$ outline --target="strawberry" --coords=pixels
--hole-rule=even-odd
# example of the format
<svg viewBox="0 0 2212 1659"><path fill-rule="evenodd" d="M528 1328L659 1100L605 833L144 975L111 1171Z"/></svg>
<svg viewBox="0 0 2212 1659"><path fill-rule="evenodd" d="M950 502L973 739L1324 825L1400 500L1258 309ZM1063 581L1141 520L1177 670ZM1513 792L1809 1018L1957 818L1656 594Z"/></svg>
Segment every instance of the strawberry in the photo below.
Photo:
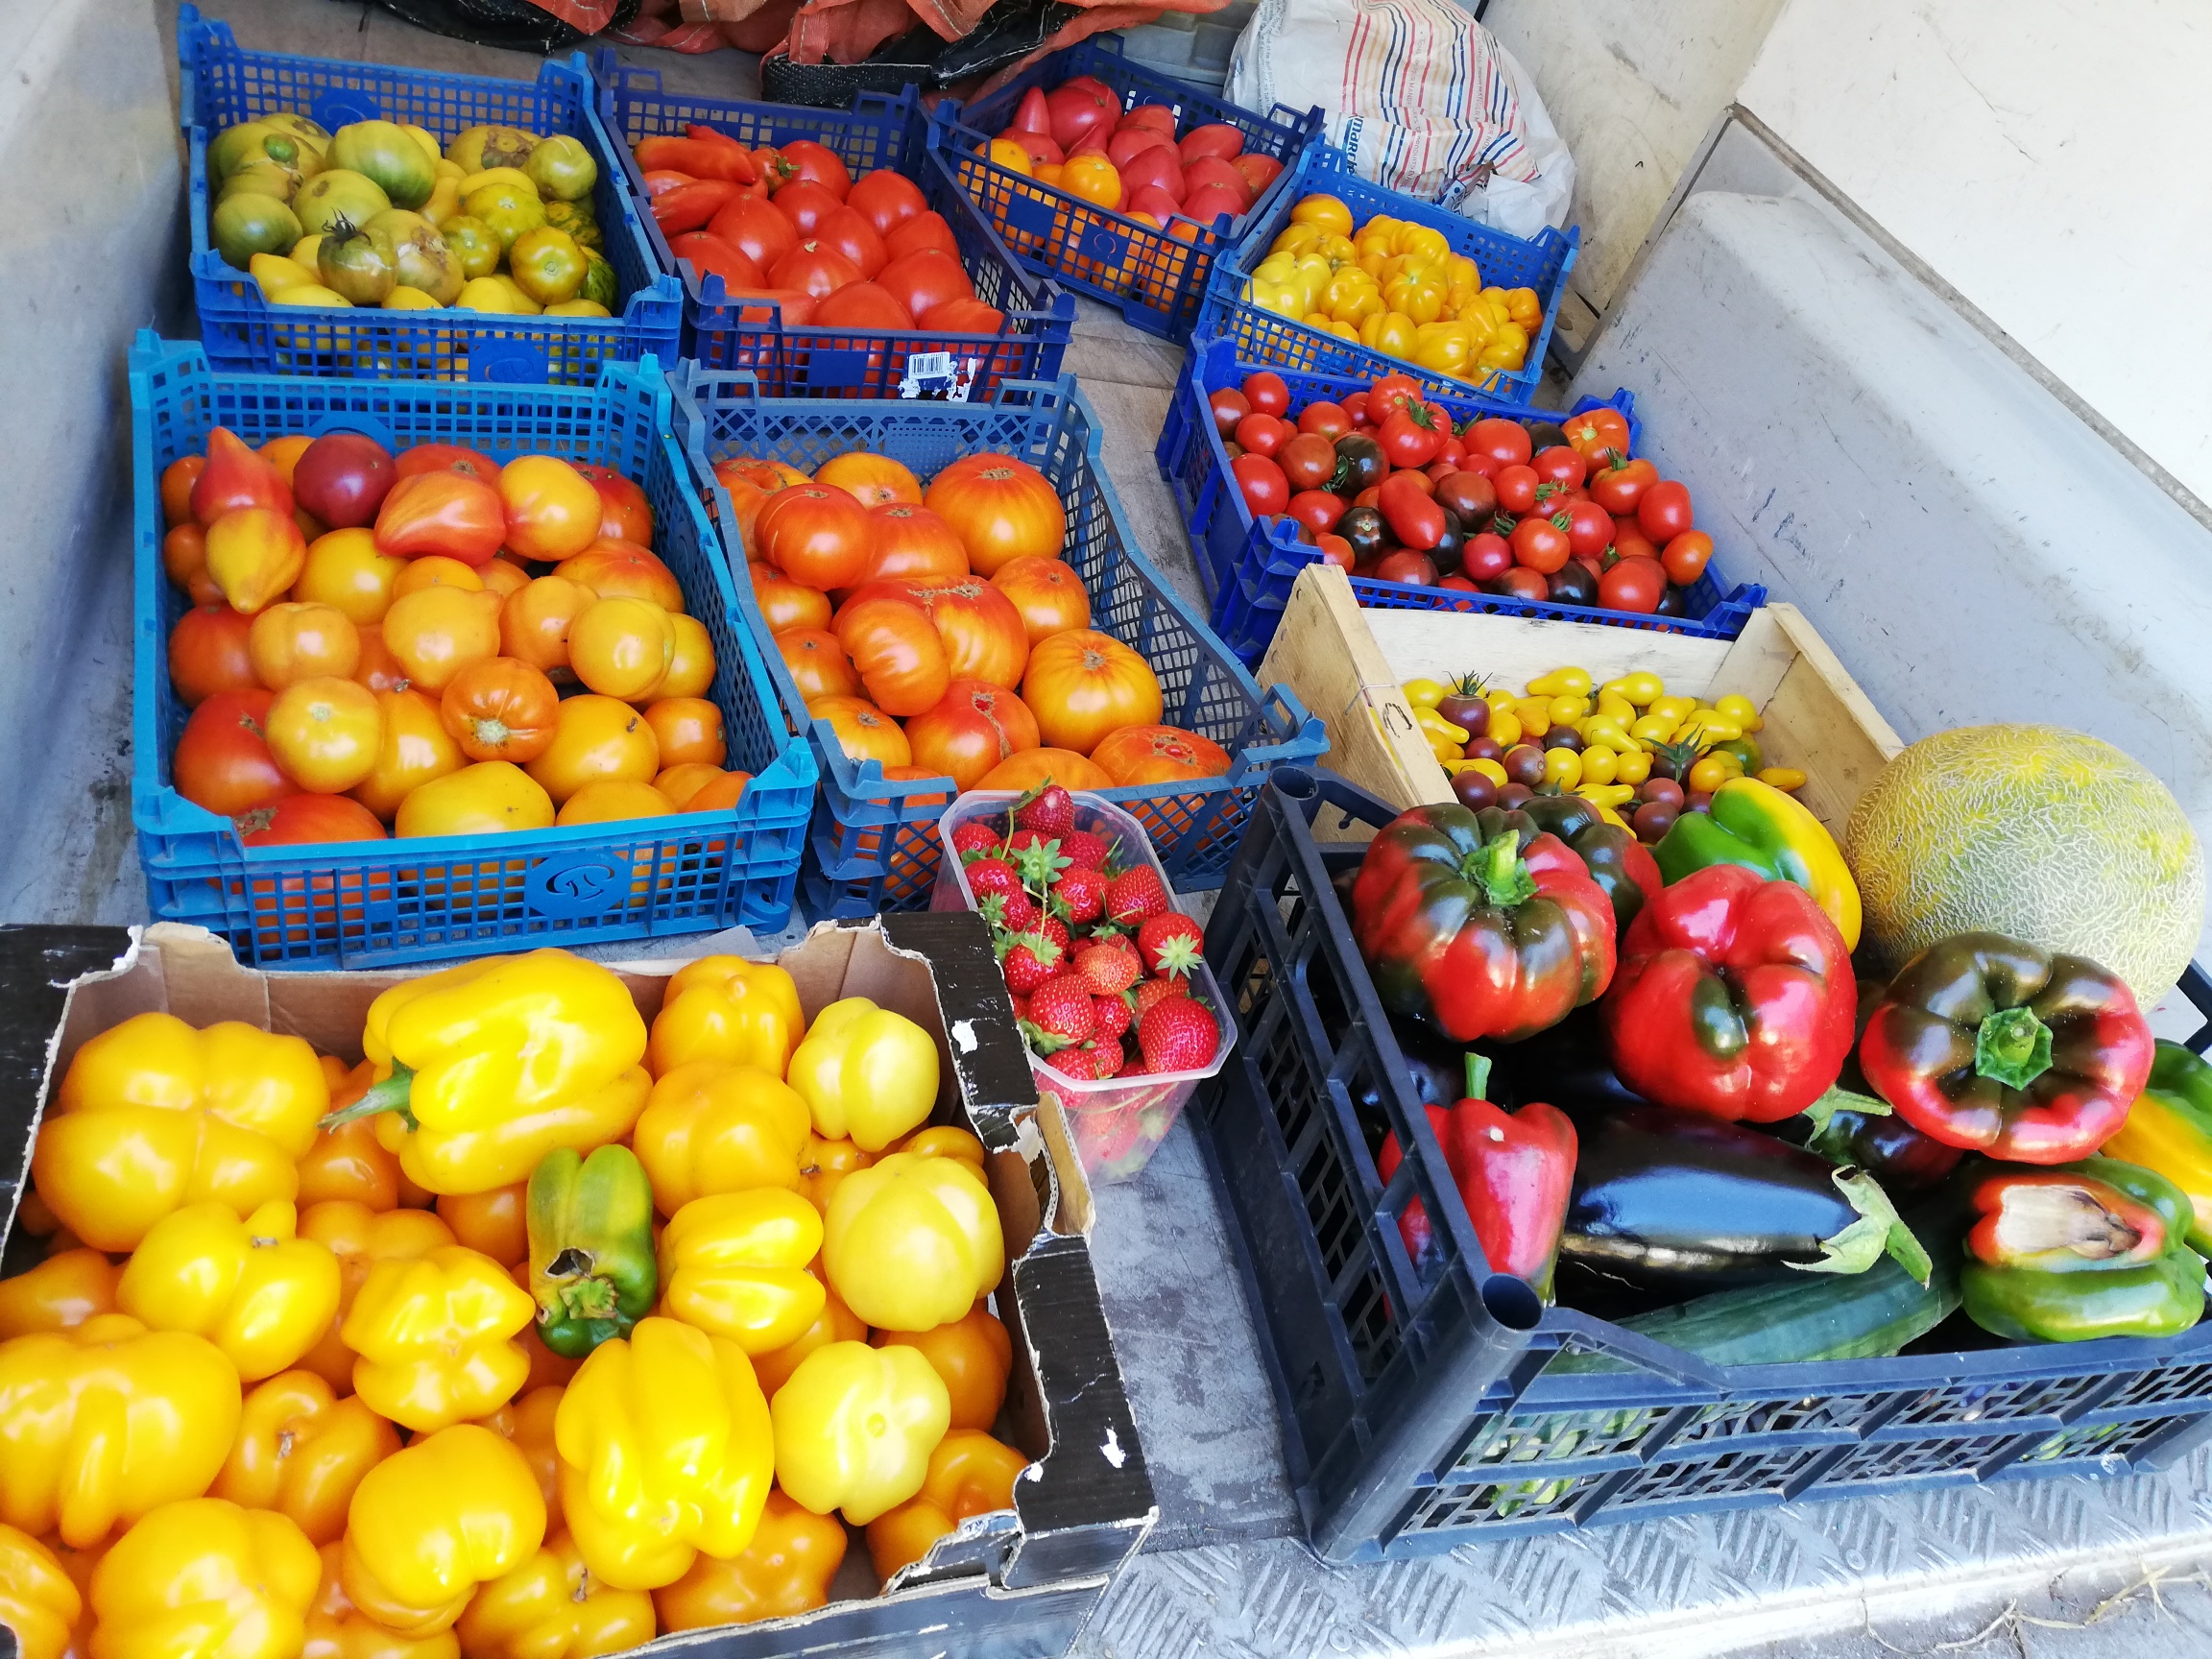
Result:
<svg viewBox="0 0 2212 1659"><path fill-rule="evenodd" d="M1017 830L1032 830L1053 838L1064 837L1074 830L1074 805L1069 791L1064 787L1047 781L1016 804L1013 818Z"/></svg>
<svg viewBox="0 0 2212 1659"><path fill-rule="evenodd" d="M1188 997L1171 997L1159 1001L1138 1021L1138 1039L1148 1069L1159 1073L1201 1069L1213 1060L1219 1042L1219 1029L1212 1012Z"/></svg>
<svg viewBox="0 0 2212 1659"><path fill-rule="evenodd" d="M1024 892L1005 897L993 895L993 902L998 905L998 920L1003 928L1016 933L1028 933L1037 927L1041 914L1039 907Z"/></svg>
<svg viewBox="0 0 2212 1659"><path fill-rule="evenodd" d="M1161 977L1186 978L1199 963L1204 932L1195 921L1178 912L1171 911L1143 920L1137 934L1137 945L1148 974Z"/></svg>
<svg viewBox="0 0 2212 1659"><path fill-rule="evenodd" d="M1135 986L1134 1009L1139 1020L1160 1002L1176 998L1188 998L1188 986L1180 981L1166 979L1150 979Z"/></svg>
<svg viewBox="0 0 2212 1659"><path fill-rule="evenodd" d="M1104 997L1116 997L1136 983L1142 974L1134 950L1100 942L1088 945L1074 955L1074 971L1083 976L1094 994Z"/></svg>
<svg viewBox="0 0 2212 1659"><path fill-rule="evenodd" d="M977 858L994 855L1001 844L1000 832L985 820L972 820L959 826L952 834L952 846L964 863L973 864Z"/></svg>
<svg viewBox="0 0 2212 1659"><path fill-rule="evenodd" d="M1094 1081L1106 1074L1101 1071L1101 1051L1094 1046L1062 1048L1050 1055L1047 1064L1070 1079L1078 1081Z"/></svg>
<svg viewBox="0 0 2212 1659"><path fill-rule="evenodd" d="M1048 893L1069 861L1060 854L1057 840L1033 838L1024 842L1019 841L1019 836L1027 832L1017 832L1017 844L1011 844L1008 858L1025 888L1031 893L1041 897Z"/></svg>
<svg viewBox="0 0 2212 1659"><path fill-rule="evenodd" d="M1117 1076L1124 1070L1127 1058L1126 1051L1118 1039L1109 1038L1099 1040L1091 1046L1099 1076L1105 1078Z"/></svg>
<svg viewBox="0 0 2212 1659"><path fill-rule="evenodd" d="M1029 1022L1024 1034L1039 1052L1048 1055L1090 1039L1095 1030L1091 989L1079 975L1064 972L1046 980L1029 995Z"/></svg>
<svg viewBox="0 0 2212 1659"><path fill-rule="evenodd" d="M1010 998L1019 1022L1028 1019L1028 999L1024 997L1014 995L1010 993Z"/></svg>
<svg viewBox="0 0 2212 1659"><path fill-rule="evenodd" d="M1169 907L1167 897L1159 876L1149 866L1138 866L1112 879L1106 895L1106 915L1114 923L1125 926L1136 926L1147 919L1166 912Z"/></svg>
<svg viewBox="0 0 2212 1659"><path fill-rule="evenodd" d="M1091 868L1107 871L1115 846L1101 836L1092 832L1077 830L1061 837L1061 851L1077 868Z"/></svg>
<svg viewBox="0 0 2212 1659"><path fill-rule="evenodd" d="M1022 881L1013 865L1001 857L990 856L981 858L968 864L966 872L971 891L979 903L990 896L1019 897L1022 893Z"/></svg>
<svg viewBox="0 0 2212 1659"><path fill-rule="evenodd" d="M1052 893L1052 903L1055 910L1072 924L1080 924L1097 919L1103 912L1109 879L1100 870L1086 866L1076 866L1061 872Z"/></svg>
<svg viewBox="0 0 2212 1659"><path fill-rule="evenodd" d="M1113 1039L1118 1040L1129 1030L1134 1021L1134 1013L1130 1002L1123 995L1096 996L1094 1001L1094 1027L1099 1040ZM1077 972L1083 972L1083 963L1078 959Z"/></svg>
<svg viewBox="0 0 2212 1659"><path fill-rule="evenodd" d="M1017 997L1029 997L1040 986L1062 973L1062 956L1057 947L1040 935L1024 934L1016 937L1003 958L1001 967L1011 993Z"/></svg>
<svg viewBox="0 0 2212 1659"><path fill-rule="evenodd" d="M1070 936L1067 926L1057 918L1047 915L1042 915L1033 925L1034 930L1052 941L1065 953L1070 950Z"/></svg>

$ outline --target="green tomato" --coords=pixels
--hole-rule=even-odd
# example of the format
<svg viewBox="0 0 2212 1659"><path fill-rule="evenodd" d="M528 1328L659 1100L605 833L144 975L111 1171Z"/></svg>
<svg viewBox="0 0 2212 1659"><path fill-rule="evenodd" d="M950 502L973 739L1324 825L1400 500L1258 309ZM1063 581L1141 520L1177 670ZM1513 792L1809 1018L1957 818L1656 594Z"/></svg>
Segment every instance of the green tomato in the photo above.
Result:
<svg viewBox="0 0 2212 1659"><path fill-rule="evenodd" d="M294 205L305 234L330 230L333 220L342 217L358 226L393 205L385 191L372 180L352 171L331 166L306 181L294 196Z"/></svg>
<svg viewBox="0 0 2212 1659"><path fill-rule="evenodd" d="M254 253L285 254L301 240L301 223L290 206L273 196L243 190L219 202L209 216L210 242L228 264L246 272Z"/></svg>
<svg viewBox="0 0 2212 1659"><path fill-rule="evenodd" d="M542 197L565 202L588 200L598 179L598 166L585 146L575 137L563 135L545 139L532 150L522 171L539 188Z"/></svg>
<svg viewBox="0 0 2212 1659"><path fill-rule="evenodd" d="M465 281L490 276L497 270L504 252L498 237L481 221L467 215L457 215L445 220L438 228Z"/></svg>
<svg viewBox="0 0 2212 1659"><path fill-rule="evenodd" d="M330 166L355 172L374 181L396 206L406 209L418 208L429 199L435 182L434 161L404 127L389 121L377 120L348 124L333 136L325 156Z"/></svg>
<svg viewBox="0 0 2212 1659"><path fill-rule="evenodd" d="M519 237L545 225L544 206L532 190L517 184L496 182L479 186L465 199L463 205L465 215L482 222L498 239L503 252L512 249Z"/></svg>

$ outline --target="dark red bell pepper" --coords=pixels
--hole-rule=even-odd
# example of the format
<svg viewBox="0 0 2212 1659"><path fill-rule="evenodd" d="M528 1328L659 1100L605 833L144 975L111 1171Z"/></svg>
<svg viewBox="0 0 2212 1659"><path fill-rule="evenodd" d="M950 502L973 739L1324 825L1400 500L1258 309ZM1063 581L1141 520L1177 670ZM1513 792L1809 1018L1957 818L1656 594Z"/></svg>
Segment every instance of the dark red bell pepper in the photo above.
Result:
<svg viewBox="0 0 2212 1659"><path fill-rule="evenodd" d="M1965 933L1941 941L1911 960L1887 988L1869 1020L1859 1056L1868 1085L1917 1129L1939 1141L2012 1163L2064 1164L2090 1154L2119 1131L2149 1075L2154 1053L2153 1037L2126 983L2085 957L2048 953L2022 942L1991 933Z"/></svg>
<svg viewBox="0 0 2212 1659"><path fill-rule="evenodd" d="M1602 993L1615 973L1615 925L1612 905L1575 852L1523 819L1517 827L1495 807L1477 813L1454 804L1417 806L1402 814L1375 837L1363 859L1351 896L1355 936L1386 1009L1430 1022L1462 1044L1488 1035L1515 1041L1546 1028Z"/></svg>
<svg viewBox="0 0 2212 1659"><path fill-rule="evenodd" d="M1853 1044L1857 982L1837 926L1805 889L1737 865L1716 865L1695 872L1647 902L1627 931L1618 976L1602 1006L1616 1072L1628 1088L1653 1102L1728 1119L1772 1123L1803 1111L1836 1082Z"/></svg>
<svg viewBox="0 0 2212 1659"><path fill-rule="evenodd" d="M1521 1277L1548 1297L1573 1184L1577 1142L1573 1122L1553 1105L1531 1101L1511 1114L1482 1098L1491 1063L1484 1055L1467 1055L1467 1096L1448 1108L1431 1102L1426 1110L1490 1270ZM1430 1246L1433 1224L1417 1197L1400 1218L1400 1232L1409 1253L1418 1259ZM1377 1167L1387 1182L1403 1158L1394 1133L1384 1138Z"/></svg>

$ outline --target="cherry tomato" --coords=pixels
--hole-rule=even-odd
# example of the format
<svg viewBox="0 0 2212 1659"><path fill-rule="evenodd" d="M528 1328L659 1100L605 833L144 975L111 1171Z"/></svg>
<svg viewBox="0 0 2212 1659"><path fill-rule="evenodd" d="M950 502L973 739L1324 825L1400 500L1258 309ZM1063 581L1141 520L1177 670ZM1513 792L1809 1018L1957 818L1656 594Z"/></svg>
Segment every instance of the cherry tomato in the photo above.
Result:
<svg viewBox="0 0 2212 1659"><path fill-rule="evenodd" d="M1533 469L1524 464L1513 464L1502 467L1491 473L1499 509L1518 517L1534 511L1540 480Z"/></svg>
<svg viewBox="0 0 2212 1659"><path fill-rule="evenodd" d="M1269 457L1247 453L1238 456L1231 465L1248 510L1257 517L1285 512L1290 493L1283 469Z"/></svg>
<svg viewBox="0 0 2212 1659"><path fill-rule="evenodd" d="M1239 389L1254 411L1280 418L1288 412L1289 393L1286 385L1280 375L1270 372L1261 372L1245 377Z"/></svg>
<svg viewBox="0 0 2212 1659"><path fill-rule="evenodd" d="M1346 503L1339 497L1326 491L1309 488L1292 495L1287 504L1288 515L1314 532L1316 536L1333 530L1347 509Z"/></svg>
<svg viewBox="0 0 2212 1659"><path fill-rule="evenodd" d="M1486 584L1486 590L1505 596L1539 602L1547 601L1550 596L1549 583L1543 574L1524 566L1514 566Z"/></svg>
<svg viewBox="0 0 2212 1659"><path fill-rule="evenodd" d="M1289 486L1295 493L1324 490L1335 473L1337 458L1333 440L1318 433L1302 433L1286 443L1274 457L1285 471Z"/></svg>
<svg viewBox="0 0 2212 1659"><path fill-rule="evenodd" d="M1612 546L1621 558L1636 557L1660 558L1660 547L1645 535L1632 516L1615 517Z"/></svg>
<svg viewBox="0 0 2212 1659"><path fill-rule="evenodd" d="M1647 460L1637 457L1614 467L1601 469L1590 479L1591 497L1616 517L1632 515L1646 490L1657 481L1656 468Z"/></svg>
<svg viewBox="0 0 2212 1659"><path fill-rule="evenodd" d="M1666 543L1661 562L1670 581L1684 588L1694 585L1703 573L1712 554L1713 546L1710 535L1693 529L1674 537Z"/></svg>
<svg viewBox="0 0 2212 1659"><path fill-rule="evenodd" d="M1356 565L1356 556L1350 541L1341 536L1324 532L1317 539L1317 544L1325 561L1349 572Z"/></svg>
<svg viewBox="0 0 2212 1659"><path fill-rule="evenodd" d="M1465 447L1460 438L1454 435L1447 437L1438 452L1437 460L1447 465L1454 470L1461 469L1465 464Z"/></svg>
<svg viewBox="0 0 2212 1659"><path fill-rule="evenodd" d="M1223 438L1233 437L1238 424L1253 412L1251 404L1241 393L1232 388L1223 388L1212 392L1209 397L1210 409L1217 431Z"/></svg>
<svg viewBox="0 0 2212 1659"><path fill-rule="evenodd" d="M1547 575L1560 569L1567 562L1570 555L1569 535L1547 518L1531 517L1519 521L1510 540L1514 555L1520 565Z"/></svg>
<svg viewBox="0 0 2212 1659"><path fill-rule="evenodd" d="M1599 603L1606 609L1647 613L1655 611L1667 584L1666 574L1658 563L1646 558L1625 558L1617 561L1600 578L1599 586Z"/></svg>
<svg viewBox="0 0 2212 1659"><path fill-rule="evenodd" d="M1577 500L1563 509L1571 548L1575 556L1593 558L1602 554L1605 548L1613 543L1615 529L1613 518L1593 501Z"/></svg>
<svg viewBox="0 0 2212 1659"><path fill-rule="evenodd" d="M1297 423L1300 432L1318 435L1332 441L1352 429L1351 420L1342 406L1334 402L1319 401L1309 405L1298 417Z"/></svg>
<svg viewBox="0 0 2212 1659"><path fill-rule="evenodd" d="M1341 406L1354 431L1373 425L1368 412L1369 393L1362 391L1351 395L1341 400Z"/></svg>
<svg viewBox="0 0 2212 1659"><path fill-rule="evenodd" d="M1541 480L1558 484L1571 489L1580 489L1587 475L1587 464L1583 456L1566 445L1554 445L1536 453L1531 462Z"/></svg>
<svg viewBox="0 0 2212 1659"><path fill-rule="evenodd" d="M1485 418L1475 421L1461 437L1469 467L1493 477L1503 468L1527 465L1532 455L1532 445L1528 432L1517 422L1501 418Z"/></svg>
<svg viewBox="0 0 2212 1659"><path fill-rule="evenodd" d="M1494 579L1516 567L1512 544L1504 538L1485 532L1466 537L1462 556L1462 567L1466 576L1479 583Z"/></svg>
<svg viewBox="0 0 2212 1659"><path fill-rule="evenodd" d="M1238 421L1234 437L1247 453L1272 458L1294 433L1294 429L1274 415L1257 411Z"/></svg>
<svg viewBox="0 0 2212 1659"><path fill-rule="evenodd" d="M1367 408L1369 420L1378 426L1392 413L1421 400L1419 385L1406 374L1391 373L1381 377L1374 382L1367 395Z"/></svg>
<svg viewBox="0 0 2212 1659"><path fill-rule="evenodd" d="M1385 556L1378 562L1374 573L1376 579L1422 587L1435 586L1438 578L1436 564L1427 554L1408 549L1401 549Z"/></svg>
<svg viewBox="0 0 2212 1659"><path fill-rule="evenodd" d="M1637 521L1646 534L1663 546L1673 538L1687 533L1695 527L1692 503L1688 487L1678 481L1663 480L1652 484L1644 491L1637 504Z"/></svg>
<svg viewBox="0 0 2212 1659"><path fill-rule="evenodd" d="M1459 571L1440 577L1435 586L1460 591L1478 592L1481 590L1478 584ZM1466 776L1471 777L1479 775L1469 773L1455 776Z"/></svg>

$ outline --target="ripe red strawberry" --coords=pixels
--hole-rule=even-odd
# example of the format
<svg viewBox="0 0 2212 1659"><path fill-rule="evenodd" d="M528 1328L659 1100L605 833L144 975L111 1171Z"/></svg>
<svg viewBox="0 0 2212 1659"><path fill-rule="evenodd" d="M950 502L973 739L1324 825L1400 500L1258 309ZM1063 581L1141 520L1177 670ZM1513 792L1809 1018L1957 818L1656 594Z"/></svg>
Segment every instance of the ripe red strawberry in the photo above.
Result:
<svg viewBox="0 0 2212 1659"><path fill-rule="evenodd" d="M1119 1039L1100 1039L1092 1046L1100 1078L1116 1077L1125 1069L1127 1054Z"/></svg>
<svg viewBox="0 0 2212 1659"><path fill-rule="evenodd" d="M1076 867L1094 868L1104 871L1114 849L1106 838L1093 832L1076 830L1061 837L1061 853Z"/></svg>
<svg viewBox="0 0 2212 1659"><path fill-rule="evenodd" d="M1052 941L1064 953L1070 950L1070 936L1068 926L1056 917L1042 915L1033 925L1034 930Z"/></svg>
<svg viewBox="0 0 2212 1659"><path fill-rule="evenodd" d="M1134 1012L1130 1001L1122 995L1094 997L1094 1011L1096 1035L1101 1040L1121 1038L1130 1028L1134 1021ZM1080 973L1084 965L1078 958L1077 968Z"/></svg>
<svg viewBox="0 0 2212 1659"><path fill-rule="evenodd" d="M1158 1073L1201 1069L1213 1060L1219 1041L1219 1029L1212 1012L1187 997L1171 997L1158 1002L1139 1020L1139 1042L1148 1069Z"/></svg>
<svg viewBox="0 0 2212 1659"><path fill-rule="evenodd" d="M1062 838L1074 830L1073 802L1070 793L1064 786L1047 782L1031 796L1017 804L1014 813L1014 822L1018 830L1036 830L1050 838Z"/></svg>
<svg viewBox="0 0 2212 1659"><path fill-rule="evenodd" d="M1023 997L1010 994L1010 998L1019 1022L1028 1019L1028 999Z"/></svg>
<svg viewBox="0 0 2212 1659"><path fill-rule="evenodd" d="M1156 976L1186 978L1201 960L1203 930L1190 917L1172 911L1146 919L1138 929L1137 944L1147 973Z"/></svg>
<svg viewBox="0 0 2212 1659"><path fill-rule="evenodd" d="M1029 997L1040 986L1063 972L1062 954L1056 946L1038 935L1025 934L1016 938L1002 959L1001 967L1011 993L1017 997Z"/></svg>
<svg viewBox="0 0 2212 1659"><path fill-rule="evenodd" d="M1020 897L1022 891L1021 879L1013 865L999 856L982 857L967 865L966 872L971 891L978 902L995 894L1009 897Z"/></svg>
<svg viewBox="0 0 2212 1659"><path fill-rule="evenodd" d="M1048 1055L1063 1047L1088 1041L1095 1031L1092 994L1086 982L1077 974L1063 972L1043 983L1028 998L1031 1045Z"/></svg>
<svg viewBox="0 0 2212 1659"><path fill-rule="evenodd" d="M1103 997L1117 997L1141 978L1141 966L1133 950L1095 942L1077 951L1073 959L1074 972L1082 975L1094 994Z"/></svg>
<svg viewBox="0 0 2212 1659"><path fill-rule="evenodd" d="M1069 1078L1079 1081L1098 1081L1104 1074L1100 1069L1102 1058L1100 1050L1094 1047L1065 1047L1050 1055L1046 1063Z"/></svg>
<svg viewBox="0 0 2212 1659"><path fill-rule="evenodd" d="M998 916L1001 926L1012 933L1027 933L1037 928L1041 915L1039 907L1025 893L1018 893L999 899Z"/></svg>
<svg viewBox="0 0 2212 1659"><path fill-rule="evenodd" d="M1109 882L1108 878L1098 869L1078 865L1062 872L1051 893L1055 905L1070 923L1078 925L1094 920L1102 914Z"/></svg>
<svg viewBox="0 0 2212 1659"><path fill-rule="evenodd" d="M1147 866L1139 866L1123 873L1109 883L1106 899L1106 915L1113 923L1134 926L1148 918L1166 912L1170 906L1158 874Z"/></svg>
<svg viewBox="0 0 2212 1659"><path fill-rule="evenodd" d="M1169 979L1150 979L1135 986L1135 1012L1139 1020L1161 1002L1176 998L1188 998L1188 987L1183 981Z"/></svg>
<svg viewBox="0 0 2212 1659"><path fill-rule="evenodd" d="M971 864L980 857L993 855L1001 844L1000 832L988 820L972 820L954 829L952 846L964 862Z"/></svg>

